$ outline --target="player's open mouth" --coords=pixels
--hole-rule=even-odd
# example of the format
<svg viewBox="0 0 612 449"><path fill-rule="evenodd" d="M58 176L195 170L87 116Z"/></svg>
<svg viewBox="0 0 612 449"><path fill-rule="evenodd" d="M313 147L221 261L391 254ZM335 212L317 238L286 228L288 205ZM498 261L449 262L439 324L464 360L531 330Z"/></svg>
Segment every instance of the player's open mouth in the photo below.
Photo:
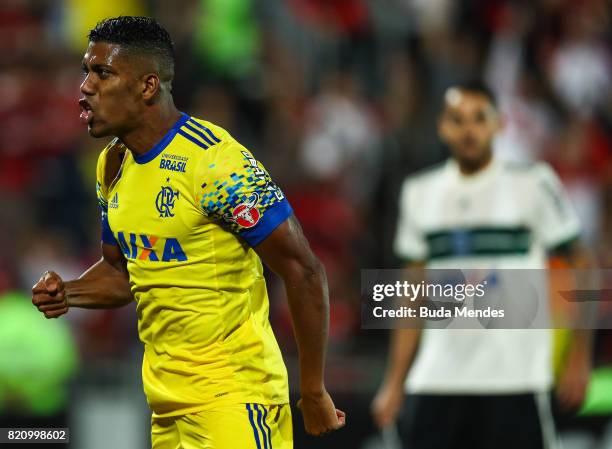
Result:
<svg viewBox="0 0 612 449"><path fill-rule="evenodd" d="M81 110L80 119L83 124L90 124L93 119L93 111L89 103L88 103L86 99L82 98L79 100L79 104L81 108Z"/></svg>

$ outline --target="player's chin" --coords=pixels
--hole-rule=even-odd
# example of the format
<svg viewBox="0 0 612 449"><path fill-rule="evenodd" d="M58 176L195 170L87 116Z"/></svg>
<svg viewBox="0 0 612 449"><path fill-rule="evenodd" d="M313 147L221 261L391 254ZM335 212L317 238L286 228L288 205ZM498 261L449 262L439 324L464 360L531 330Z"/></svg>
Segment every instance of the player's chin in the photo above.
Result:
<svg viewBox="0 0 612 449"><path fill-rule="evenodd" d="M96 138L105 137L113 134L103 123L102 123L92 120L88 125L88 134L92 137Z"/></svg>
<svg viewBox="0 0 612 449"><path fill-rule="evenodd" d="M473 165L478 165L487 157L485 152L487 151L475 146L468 147L463 147L458 153L458 159L463 160L466 164Z"/></svg>

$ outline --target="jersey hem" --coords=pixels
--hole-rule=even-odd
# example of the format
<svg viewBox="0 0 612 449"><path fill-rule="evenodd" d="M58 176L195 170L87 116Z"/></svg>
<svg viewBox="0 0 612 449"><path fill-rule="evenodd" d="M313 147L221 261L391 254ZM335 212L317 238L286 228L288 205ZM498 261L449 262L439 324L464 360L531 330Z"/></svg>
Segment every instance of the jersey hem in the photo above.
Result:
<svg viewBox="0 0 612 449"><path fill-rule="evenodd" d="M250 403L252 403L269 406L272 405L285 405L290 403L288 398L278 401L263 400L259 399L249 398L250 399L240 400L216 401L212 403L206 404L174 410L170 412L159 414L153 411L151 415L155 418L164 418L195 413L211 409L216 409L225 406L232 406Z"/></svg>
<svg viewBox="0 0 612 449"><path fill-rule="evenodd" d="M419 386L409 385L405 386L404 391L409 394L442 394L455 395L470 394L477 395L500 394L512 394L527 393L543 391L549 391L552 387L552 381L548 382L526 383L519 383L512 385L486 385L480 384L451 386L446 383L435 385Z"/></svg>

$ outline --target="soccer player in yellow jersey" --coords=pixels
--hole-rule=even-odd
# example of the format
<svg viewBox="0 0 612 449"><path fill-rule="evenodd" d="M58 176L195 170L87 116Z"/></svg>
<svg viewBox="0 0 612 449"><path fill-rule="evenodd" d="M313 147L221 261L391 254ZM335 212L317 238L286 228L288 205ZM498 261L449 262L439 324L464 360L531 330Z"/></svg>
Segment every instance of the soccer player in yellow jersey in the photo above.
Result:
<svg viewBox="0 0 612 449"><path fill-rule="evenodd" d="M261 260L280 276L285 284L299 350L301 398L299 404L307 433L318 435L343 427L346 415L335 407L325 388L323 377L329 306L324 268L312 253L287 200L259 162L224 129L176 110L171 93L174 65L173 45L167 32L152 18L123 16L102 21L89 33L89 45L82 61L84 77L81 87L81 117L92 137L115 136L101 153L97 165L97 193L102 215L102 258L78 279L64 282L55 272L46 272L33 288L33 303L49 319L65 314L70 307L113 308L136 302L139 335L145 347L142 371L145 394L152 411L152 447L156 449L283 449L293 447L286 369L268 319L269 307Z"/></svg>

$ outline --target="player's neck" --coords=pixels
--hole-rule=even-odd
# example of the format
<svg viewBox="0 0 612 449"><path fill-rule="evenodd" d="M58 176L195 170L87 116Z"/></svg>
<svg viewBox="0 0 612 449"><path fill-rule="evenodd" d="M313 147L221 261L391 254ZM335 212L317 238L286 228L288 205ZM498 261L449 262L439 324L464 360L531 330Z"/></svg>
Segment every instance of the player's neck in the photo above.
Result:
<svg viewBox="0 0 612 449"><path fill-rule="evenodd" d="M474 176L480 173L486 169L490 166L493 159L493 155L492 152L488 152L488 154L482 159L478 161L462 161L457 159L458 166L461 174L464 176Z"/></svg>
<svg viewBox="0 0 612 449"><path fill-rule="evenodd" d="M132 151L135 155L141 155L145 153L155 146L172 128L180 118L181 114L171 101L170 105L160 106L143 114L142 118L141 125L125 135L119 137L123 144Z"/></svg>

